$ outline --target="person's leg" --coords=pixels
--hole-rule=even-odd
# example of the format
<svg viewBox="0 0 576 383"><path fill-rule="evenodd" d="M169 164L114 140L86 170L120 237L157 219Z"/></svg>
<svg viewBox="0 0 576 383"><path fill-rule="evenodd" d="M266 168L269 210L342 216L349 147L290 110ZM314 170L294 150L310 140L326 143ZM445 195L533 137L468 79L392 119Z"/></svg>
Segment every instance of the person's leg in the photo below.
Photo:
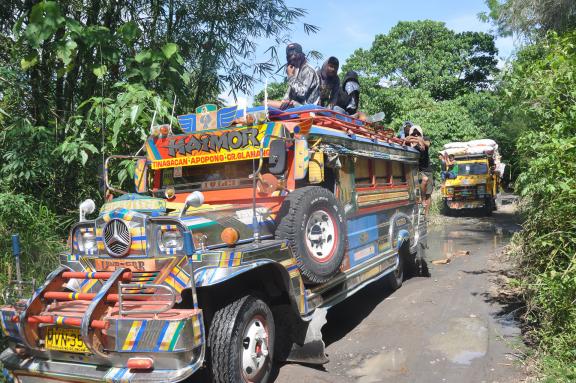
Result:
<svg viewBox="0 0 576 383"><path fill-rule="evenodd" d="M422 176L420 187L420 189L422 200L423 202L425 199L428 181L428 177L425 173L421 172Z"/></svg>
<svg viewBox="0 0 576 383"><path fill-rule="evenodd" d="M425 215L427 218L430 209L431 201L431 195L433 191L434 187L434 181L433 174L434 173L430 172L427 174L428 182L427 180L426 197Z"/></svg>

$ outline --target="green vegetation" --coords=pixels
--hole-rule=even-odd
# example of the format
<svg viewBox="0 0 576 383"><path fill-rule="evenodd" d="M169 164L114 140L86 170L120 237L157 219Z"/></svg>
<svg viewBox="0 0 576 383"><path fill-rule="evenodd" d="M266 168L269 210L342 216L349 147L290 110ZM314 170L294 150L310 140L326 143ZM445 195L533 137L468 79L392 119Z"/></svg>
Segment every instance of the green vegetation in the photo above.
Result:
<svg viewBox="0 0 576 383"><path fill-rule="evenodd" d="M576 226L576 110L576 30L559 37L552 33L545 39L521 52L510 73L505 80L505 92L509 107L525 118L525 127L517 143L522 172L517 181L517 189L523 197L529 201L525 210L524 230L515 238L520 250L517 255L528 307L528 319L541 348L549 356L544 359L545 374L554 382L576 380Z"/></svg>
<svg viewBox="0 0 576 383"><path fill-rule="evenodd" d="M574 201L576 194L576 53L576 3L572 1L559 1L552 4L545 0L486 0L491 12L481 16L493 22L501 35L514 34L526 42L502 80L502 130L515 129L521 132L517 141L517 166L521 169L516 188L525 201L523 230L515 236L513 255L517 259L527 310L528 338L535 341L541 353L536 354L543 382L576 382L576 265L576 205Z"/></svg>
<svg viewBox="0 0 576 383"><path fill-rule="evenodd" d="M112 2L70 0L30 2L10 0L0 2L0 266L0 291L6 285L11 267L10 233L21 233L25 276L41 280L53 268L70 224L76 220L77 206L85 197L100 201L101 156L138 151L156 113L156 121L169 121L175 96L177 115L216 98L226 89L233 95L247 91L282 64L275 45L267 50L270 56L262 62L247 66L256 52L256 38L273 38L283 50L284 34L306 11L286 6L285 1L262 0L218 1L162 0L153 2L121 0ZM361 109L370 115L384 110L386 124L397 131L405 119L420 125L433 142L432 155L447 141L493 138L500 144L505 162L512 164L518 193L526 200L524 230L515 237L515 247L527 309L530 336L541 351L542 375L547 382L576 382L576 170L576 2L539 0L487 0L490 11L480 17L491 22L500 35L515 35L525 43L501 74L498 69L493 35L475 32L456 33L435 20L400 22L387 33L376 36L370 49L359 49L346 60L341 71L358 70L362 88ZM285 93L285 83L269 85L269 99L278 99ZM306 30L313 33L316 27L304 24ZM263 102L263 91L254 98ZM125 177L127 169L117 175Z"/></svg>
<svg viewBox="0 0 576 383"><path fill-rule="evenodd" d="M176 97L176 114L186 112L203 103L215 101L225 89L234 94L248 91L255 82L272 73L278 59L275 46L270 47L264 60L254 65L246 65L256 53L258 38L269 39L283 45L286 33L306 13L304 9L290 7L283 1L262 0L220 1L161 0L152 2L139 0L104 2L99 0L23 1L7 0L0 3L0 259L2 263L0 290L5 287L6 269L10 263L9 233L19 232L22 237L25 278L33 276L40 280L53 268L60 244L59 238L64 238L71 223L75 221L78 204L87 197L101 203L101 178L102 156L138 152L156 114L156 123L169 122L173 103ZM305 32L315 32L316 26L304 24ZM116 174L121 181L129 169L125 169Z"/></svg>

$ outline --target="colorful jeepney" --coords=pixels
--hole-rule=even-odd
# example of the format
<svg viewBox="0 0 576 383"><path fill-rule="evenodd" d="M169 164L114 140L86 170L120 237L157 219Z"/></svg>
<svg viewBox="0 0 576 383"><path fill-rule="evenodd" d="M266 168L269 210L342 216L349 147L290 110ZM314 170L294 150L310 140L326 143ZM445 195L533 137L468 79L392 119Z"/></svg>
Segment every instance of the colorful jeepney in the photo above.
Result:
<svg viewBox="0 0 576 383"><path fill-rule="evenodd" d="M110 157L105 170L116 159L135 161L135 193L127 193L106 182L109 192L119 196L106 202L92 221L83 217L90 212L90 203L81 204L81 220L70 230L70 250L60 256L61 265L30 298L0 308L1 329L11 346L0 355L6 376L18 382L180 382L205 365L215 382L268 382L274 360L326 363L321 331L327 309L371 282L384 277L391 289L399 288L407 274L426 272L422 259L426 229L418 199L418 151L401 145L388 130L375 128L365 122L321 108L308 106L287 111L259 108L240 110L209 105L197 109L197 113L179 117L182 134L173 134L169 125L155 127L146 144L146 157Z"/></svg>

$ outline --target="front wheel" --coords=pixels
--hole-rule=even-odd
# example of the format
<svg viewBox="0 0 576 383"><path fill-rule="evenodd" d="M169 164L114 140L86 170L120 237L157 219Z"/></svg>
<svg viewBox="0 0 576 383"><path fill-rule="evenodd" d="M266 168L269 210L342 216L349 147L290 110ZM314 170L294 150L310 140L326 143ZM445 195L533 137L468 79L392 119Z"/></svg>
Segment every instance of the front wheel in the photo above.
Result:
<svg viewBox="0 0 576 383"><path fill-rule="evenodd" d="M208 339L208 346L211 359L210 363L212 376L215 383L268 383L273 365L273 357L275 330L273 315L266 303L252 296L247 295L227 305L216 312L210 326L210 333Z"/></svg>
<svg viewBox="0 0 576 383"><path fill-rule="evenodd" d="M442 214L446 216L451 216L452 214L451 208L449 206L447 201L445 199L442 204Z"/></svg>
<svg viewBox="0 0 576 383"><path fill-rule="evenodd" d="M401 287L403 283L404 277L404 258L401 252L398 253L399 262L397 268L391 273L386 276L385 283L387 288L392 291L395 291Z"/></svg>

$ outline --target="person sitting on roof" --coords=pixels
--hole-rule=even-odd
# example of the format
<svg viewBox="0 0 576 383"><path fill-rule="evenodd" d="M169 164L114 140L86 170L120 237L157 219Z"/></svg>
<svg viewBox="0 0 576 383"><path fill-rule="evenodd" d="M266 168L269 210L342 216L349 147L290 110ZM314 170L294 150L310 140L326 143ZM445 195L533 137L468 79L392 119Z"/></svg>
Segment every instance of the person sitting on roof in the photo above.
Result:
<svg viewBox="0 0 576 383"><path fill-rule="evenodd" d="M402 126L397 136L399 138L404 139L409 136L410 128L414 125L412 121L406 120L408 121L404 121Z"/></svg>
<svg viewBox="0 0 576 383"><path fill-rule="evenodd" d="M332 109L337 105L340 87L340 81L338 75L339 62L337 58L333 56L329 58L317 72L320 80L320 94L319 105L325 107Z"/></svg>
<svg viewBox="0 0 576 383"><path fill-rule="evenodd" d="M459 169L458 170L458 165L455 160L455 156L452 154L448 155L444 153L445 154L439 154L439 158L441 159L442 163L442 169L441 173L442 181L444 181L447 179L453 179L457 178Z"/></svg>
<svg viewBox="0 0 576 383"><path fill-rule="evenodd" d="M358 79L358 74L354 71L348 71L345 76L343 81L341 90L339 91L339 95L337 105L334 109L339 112L351 115L355 115L358 113L359 103L360 87Z"/></svg>
<svg viewBox="0 0 576 383"><path fill-rule="evenodd" d="M268 102L269 106L284 110L296 106L308 104L318 104L320 96L320 80L318 75L314 69L308 64L301 45L297 43L292 43L287 46L286 51L287 66L286 68L288 89L282 101L272 100Z"/></svg>

